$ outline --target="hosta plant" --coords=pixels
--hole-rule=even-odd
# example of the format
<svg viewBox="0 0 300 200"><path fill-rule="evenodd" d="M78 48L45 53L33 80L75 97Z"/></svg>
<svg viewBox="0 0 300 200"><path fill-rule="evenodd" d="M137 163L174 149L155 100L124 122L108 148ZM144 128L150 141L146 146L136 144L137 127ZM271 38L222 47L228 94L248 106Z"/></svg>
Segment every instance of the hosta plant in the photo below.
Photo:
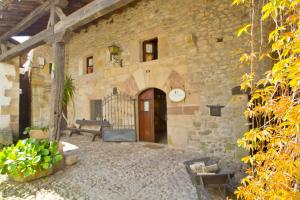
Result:
<svg viewBox="0 0 300 200"><path fill-rule="evenodd" d="M19 176L23 177L27 177L35 174L41 171L49 169L63 158L58 149L58 143L55 141L44 140L29 139L19 140L16 145L12 145L3 149L0 153L0 174L6 174L13 177Z"/></svg>

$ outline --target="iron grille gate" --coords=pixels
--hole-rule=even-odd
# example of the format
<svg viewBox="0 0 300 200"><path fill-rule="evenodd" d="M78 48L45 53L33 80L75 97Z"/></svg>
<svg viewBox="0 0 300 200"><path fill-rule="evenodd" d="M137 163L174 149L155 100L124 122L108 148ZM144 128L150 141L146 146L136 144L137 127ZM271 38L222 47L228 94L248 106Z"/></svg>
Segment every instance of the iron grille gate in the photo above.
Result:
<svg viewBox="0 0 300 200"><path fill-rule="evenodd" d="M136 100L130 96L126 94L122 93L114 93L109 95L103 99L102 104L103 120L108 121L110 125L104 128L102 133L103 141L136 141Z"/></svg>

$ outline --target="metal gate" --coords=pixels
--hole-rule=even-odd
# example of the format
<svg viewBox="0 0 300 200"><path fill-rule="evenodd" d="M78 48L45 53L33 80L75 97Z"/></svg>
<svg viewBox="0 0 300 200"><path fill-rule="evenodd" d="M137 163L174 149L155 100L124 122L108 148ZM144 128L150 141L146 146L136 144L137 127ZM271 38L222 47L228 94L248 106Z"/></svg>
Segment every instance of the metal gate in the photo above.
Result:
<svg viewBox="0 0 300 200"><path fill-rule="evenodd" d="M104 141L136 141L136 100L127 94L116 92L110 95L109 95L103 99L102 104L103 120L107 121L109 122L109 126L103 128L102 137Z"/></svg>

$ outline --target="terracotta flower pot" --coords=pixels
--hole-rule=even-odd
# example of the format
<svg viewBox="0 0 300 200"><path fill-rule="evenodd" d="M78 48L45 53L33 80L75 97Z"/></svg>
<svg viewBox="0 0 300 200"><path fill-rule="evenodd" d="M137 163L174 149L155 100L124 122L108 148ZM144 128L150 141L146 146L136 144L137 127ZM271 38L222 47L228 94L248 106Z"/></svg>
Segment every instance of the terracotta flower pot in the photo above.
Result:
<svg viewBox="0 0 300 200"><path fill-rule="evenodd" d="M35 129L31 130L30 130L29 134L30 138L41 139L45 139L49 138L49 131L37 130L33 130Z"/></svg>

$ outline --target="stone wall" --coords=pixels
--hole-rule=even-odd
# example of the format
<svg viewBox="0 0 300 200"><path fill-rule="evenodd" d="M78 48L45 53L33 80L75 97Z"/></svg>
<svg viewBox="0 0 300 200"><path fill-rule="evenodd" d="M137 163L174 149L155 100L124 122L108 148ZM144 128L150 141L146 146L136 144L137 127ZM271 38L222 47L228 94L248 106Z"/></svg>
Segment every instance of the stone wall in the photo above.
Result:
<svg viewBox="0 0 300 200"><path fill-rule="evenodd" d="M50 45L45 45L35 49L33 55L33 66L31 69L31 78L32 108L31 112L32 114L31 121L33 126L40 127L44 127L49 125L49 120L50 112L49 114L50 105L51 83L51 75L49 72L49 63L53 63L52 56L52 49ZM39 56L40 57L44 58L46 63L45 66L39 67L38 62Z"/></svg>
<svg viewBox="0 0 300 200"><path fill-rule="evenodd" d="M186 99L179 103L167 102L168 136L168 144L175 147L195 149L208 156L217 156L229 161L238 160L244 152L237 149L236 141L248 128L247 121L243 115L247 101L247 95L232 95L232 89L240 84L242 75L247 69L239 65L239 57L242 49L247 49L245 38L236 38L235 33L240 27L248 21L248 11L241 8L232 7L231 0L167 0L142 0L98 21L76 33L66 45L66 72L74 78L76 83L75 112L72 107L68 108L69 116L76 116L72 119L90 118L90 100L101 99L112 92L115 86L121 91L136 97L147 88L157 88L163 90L167 95L172 88L180 88L186 91ZM48 108L49 76L44 70L33 75L33 79L37 78L41 84L33 84L34 98L39 105L33 115L35 123L44 123L48 118L47 112ZM147 62L142 62L142 41L158 37L158 60ZM109 61L108 45L117 44L121 49L120 57L123 61L123 67ZM94 73L85 75L85 63L88 56L94 56ZM219 105L224 106L220 117L210 116L208 105ZM51 60L50 48L45 46L38 49L36 53ZM43 122L38 122L41 118Z"/></svg>
<svg viewBox="0 0 300 200"><path fill-rule="evenodd" d="M19 119L18 115L19 111L19 78L18 74L19 72L17 59L12 61L9 63L0 63L0 144L8 145L12 143L14 139L18 138L18 128Z"/></svg>

